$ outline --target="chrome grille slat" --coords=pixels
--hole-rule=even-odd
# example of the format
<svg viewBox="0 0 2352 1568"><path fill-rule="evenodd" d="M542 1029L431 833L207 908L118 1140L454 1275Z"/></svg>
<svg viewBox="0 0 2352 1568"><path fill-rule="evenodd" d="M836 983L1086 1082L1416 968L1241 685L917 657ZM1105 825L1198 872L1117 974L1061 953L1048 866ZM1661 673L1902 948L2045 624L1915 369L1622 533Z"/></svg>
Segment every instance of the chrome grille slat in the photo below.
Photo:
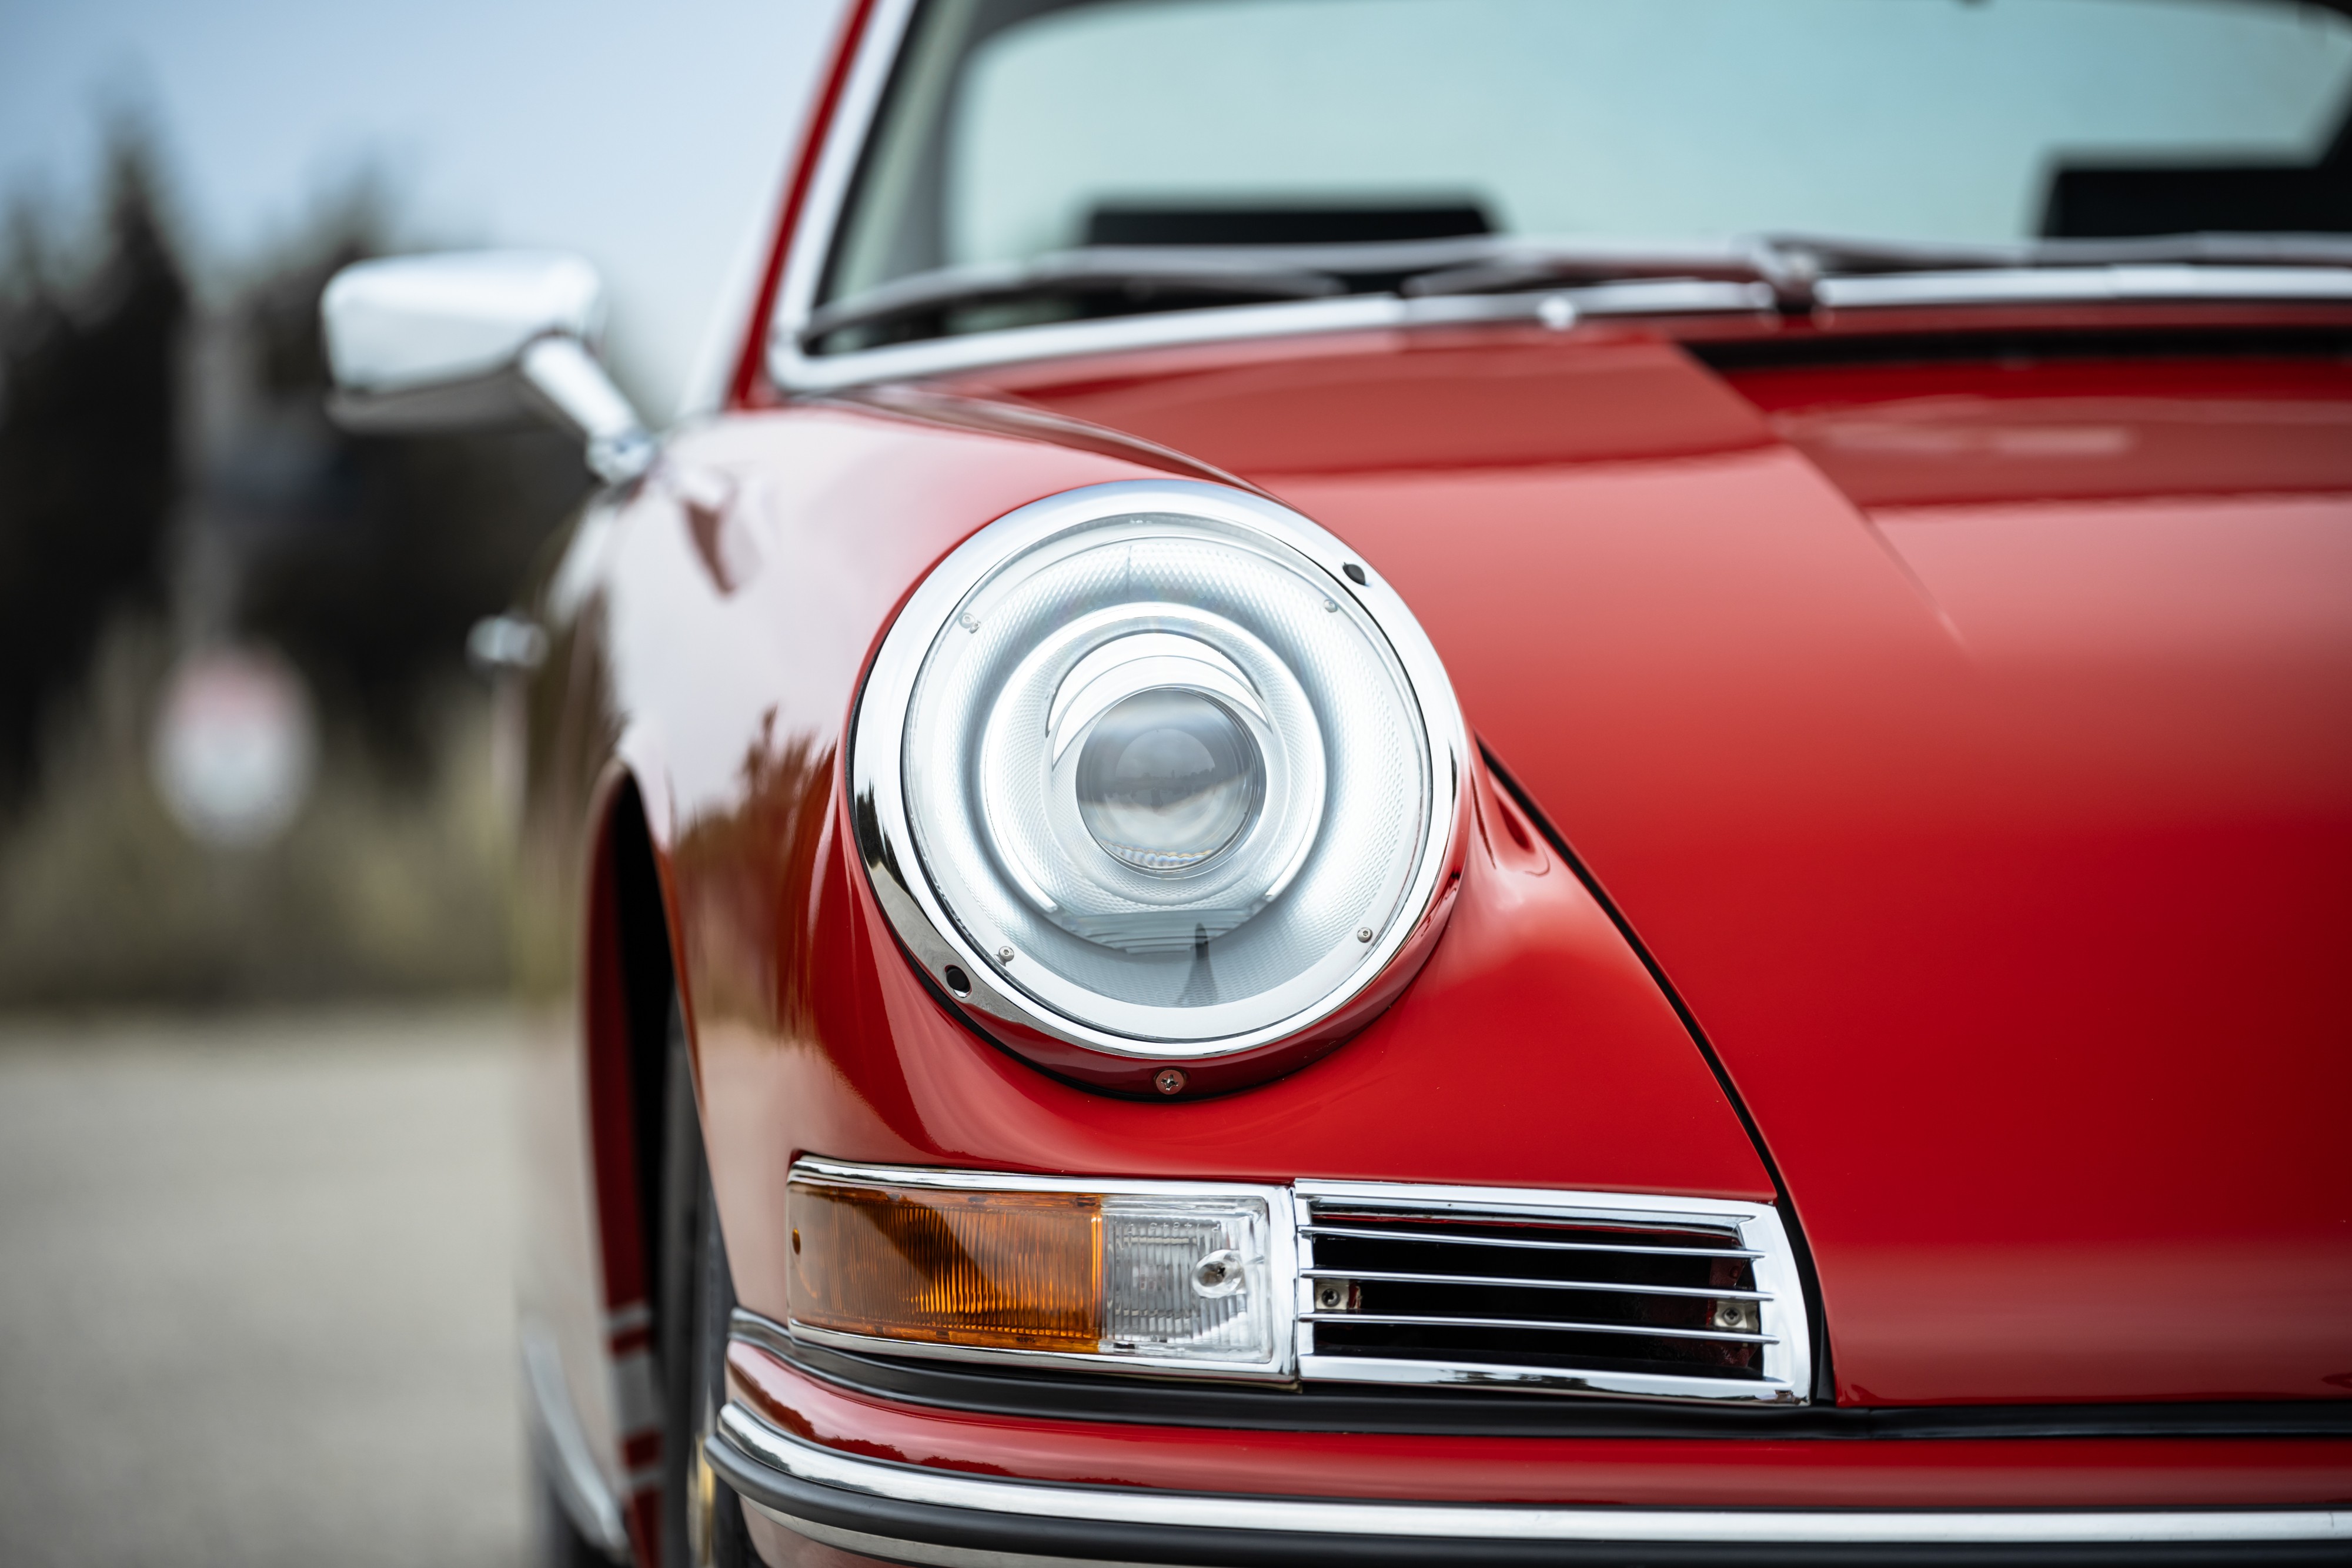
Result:
<svg viewBox="0 0 2352 1568"><path fill-rule="evenodd" d="M1301 1236L1368 1239L1451 1245L1643 1255L1679 1256L1753 1260L1767 1254L1745 1249L1655 1246L1633 1243L1571 1242L1515 1238L1472 1237L1432 1232L1402 1232L1349 1227L1309 1224L1299 1227Z"/></svg>
<svg viewBox="0 0 2352 1568"><path fill-rule="evenodd" d="M1602 1281L1560 1281L1511 1277L1433 1274L1335 1269L1302 1269L1302 1278L1404 1283L1419 1283L1481 1288L1558 1290L1717 1300L1765 1301L1769 1293L1728 1288L1666 1286Z"/></svg>
<svg viewBox="0 0 2352 1568"><path fill-rule="evenodd" d="M1304 1181L1296 1184L1298 1366L1302 1378L1786 1404L1804 1402L1810 1391L1810 1353L1803 1303L1785 1230L1769 1203L1607 1194Z"/></svg>
<svg viewBox="0 0 2352 1568"><path fill-rule="evenodd" d="M1502 1205L1342 1203L1323 1207L1328 1218L1345 1222L1385 1223L1390 1217L1402 1221L1447 1222L1509 1226L1518 1225L1620 1232L1633 1238L1647 1234L1707 1235L1736 1242L1738 1228L1697 1218L1685 1223L1671 1216L1654 1213L1632 1204L1589 1214L1579 1222L1564 1223L1538 1206Z"/></svg>
<svg viewBox="0 0 2352 1568"><path fill-rule="evenodd" d="M1350 1312L1309 1312L1299 1315L1302 1322L1343 1324L1367 1324L1517 1330L1533 1332L1588 1333L1766 1344L1778 1343L1777 1337L1733 1331L1699 1331L1636 1323L1612 1323L1575 1321L1368 1313Z"/></svg>

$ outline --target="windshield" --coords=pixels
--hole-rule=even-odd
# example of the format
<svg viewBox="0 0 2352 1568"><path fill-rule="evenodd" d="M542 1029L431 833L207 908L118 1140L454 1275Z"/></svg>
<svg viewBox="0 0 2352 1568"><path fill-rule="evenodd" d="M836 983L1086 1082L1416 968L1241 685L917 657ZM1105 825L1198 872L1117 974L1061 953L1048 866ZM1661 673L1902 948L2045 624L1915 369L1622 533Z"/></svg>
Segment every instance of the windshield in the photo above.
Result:
<svg viewBox="0 0 2352 1568"><path fill-rule="evenodd" d="M2038 237L2352 229L2352 154L2341 130L2352 100L2352 19L2316 5L2220 0L929 0L919 10L866 149L821 290L828 302L940 268L1016 263L1080 246L1350 242L1481 234L1680 243L1790 231L1911 242L2010 242Z"/></svg>

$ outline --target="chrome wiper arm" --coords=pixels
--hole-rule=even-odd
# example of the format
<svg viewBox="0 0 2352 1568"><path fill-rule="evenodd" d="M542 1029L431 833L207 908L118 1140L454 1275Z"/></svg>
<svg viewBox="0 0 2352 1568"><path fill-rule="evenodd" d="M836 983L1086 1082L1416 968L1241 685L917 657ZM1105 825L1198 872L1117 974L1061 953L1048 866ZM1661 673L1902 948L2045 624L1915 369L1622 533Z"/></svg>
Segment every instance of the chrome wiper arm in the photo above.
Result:
<svg viewBox="0 0 2352 1568"><path fill-rule="evenodd" d="M2352 298L2352 238L2318 235L2200 234L2138 238L2035 240L2008 245L1957 245L1776 235L1768 242L1780 251L1806 260L1814 273L1811 301L1836 309L1911 307L2202 301L2333 301Z"/></svg>
<svg viewBox="0 0 2352 1568"><path fill-rule="evenodd" d="M1724 243L1658 244L1531 240L1495 242L1482 256L1405 278L1400 290L1409 298L1513 292L1596 284L1662 280L1765 284L1781 298L1803 298L1812 276L1803 255L1786 253L1766 239L1741 239Z"/></svg>
<svg viewBox="0 0 2352 1568"><path fill-rule="evenodd" d="M940 268L899 278L816 308L800 331L801 342L808 348L847 328L879 325L955 308L1059 295L1127 295L1140 302L1166 294L1199 294L1248 299L1296 300L1333 297L1347 291L1347 284L1334 274L1293 263L1276 265L1258 253L1235 254L1198 247L1090 247L1045 254L1026 261Z"/></svg>
<svg viewBox="0 0 2352 1568"><path fill-rule="evenodd" d="M1481 254L1405 278L1399 290L1409 297L1506 293L1633 281L1746 282L1767 285L1783 309L1801 310L1816 303L1820 286L1838 279L1915 273L2083 269L2169 266L2200 267L2334 268L2352 267L2352 235L2212 234L2109 240L2061 239L2006 244L1946 244L1772 233L1716 244L1641 245L1548 241L1495 241Z"/></svg>
<svg viewBox="0 0 2352 1568"><path fill-rule="evenodd" d="M2228 267L2338 267L2352 266L2352 235L2206 233L2116 239L2048 239L2003 244L1932 243L1790 234L1763 235L1756 243L1783 256L1806 262L1818 274L1851 275L1927 271L2170 265Z"/></svg>

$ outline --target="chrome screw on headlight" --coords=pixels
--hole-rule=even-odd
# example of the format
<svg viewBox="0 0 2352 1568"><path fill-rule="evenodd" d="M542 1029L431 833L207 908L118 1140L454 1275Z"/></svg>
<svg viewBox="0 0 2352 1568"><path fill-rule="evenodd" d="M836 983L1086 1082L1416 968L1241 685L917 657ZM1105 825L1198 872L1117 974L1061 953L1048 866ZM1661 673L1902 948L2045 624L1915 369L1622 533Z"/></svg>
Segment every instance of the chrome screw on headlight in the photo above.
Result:
<svg viewBox="0 0 2352 1568"><path fill-rule="evenodd" d="M863 847L887 912L915 956L981 1014L1048 1038L1120 1059L1202 1060L1252 1051L1307 1029L1348 1005L1395 956L1438 892L1456 824L1466 742L1443 669L1410 612L1331 537L1289 510L1230 487L1173 482L1096 486L1023 507L968 539L919 587L887 638L859 708L852 759Z"/></svg>

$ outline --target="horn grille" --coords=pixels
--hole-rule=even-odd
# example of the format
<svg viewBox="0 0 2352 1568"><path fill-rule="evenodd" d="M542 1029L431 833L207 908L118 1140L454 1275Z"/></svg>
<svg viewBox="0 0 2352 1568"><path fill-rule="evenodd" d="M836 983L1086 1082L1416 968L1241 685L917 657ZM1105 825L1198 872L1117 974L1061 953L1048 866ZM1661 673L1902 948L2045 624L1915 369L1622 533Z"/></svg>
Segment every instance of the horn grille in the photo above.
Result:
<svg viewBox="0 0 2352 1568"><path fill-rule="evenodd" d="M1769 1207L1643 1197L1301 1182L1296 1187L1299 1262L1299 1372L1306 1380L1501 1385L1601 1394L1796 1403L1807 1395L1806 1322L1783 1228Z"/></svg>

